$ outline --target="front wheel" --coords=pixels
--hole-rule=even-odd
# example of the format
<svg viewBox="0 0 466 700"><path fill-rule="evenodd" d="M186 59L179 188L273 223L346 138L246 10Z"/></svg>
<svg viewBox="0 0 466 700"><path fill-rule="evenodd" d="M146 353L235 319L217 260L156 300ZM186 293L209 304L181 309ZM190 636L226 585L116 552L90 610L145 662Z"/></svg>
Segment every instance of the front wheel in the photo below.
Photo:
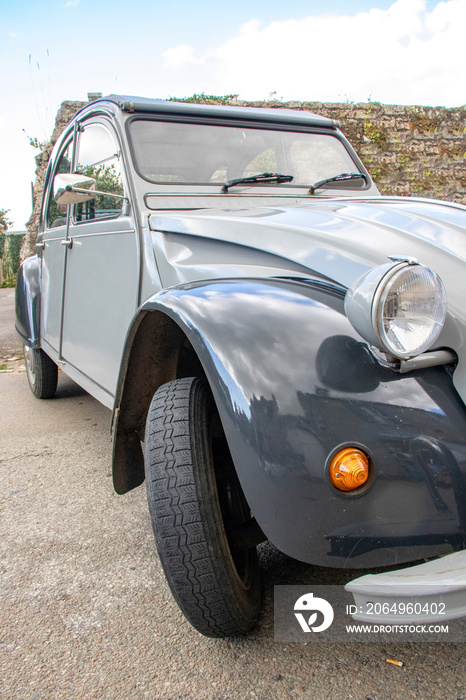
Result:
<svg viewBox="0 0 466 700"><path fill-rule="evenodd" d="M32 392L37 398L46 399L53 397L56 391L58 379L58 367L48 355L41 349L35 349L23 344L23 350L27 376L29 385Z"/></svg>
<svg viewBox="0 0 466 700"><path fill-rule="evenodd" d="M210 637L225 637L243 635L253 626L260 608L261 596L260 574L256 548L247 544L240 534L253 521L239 483L213 399L205 382L194 377L172 381L162 386L155 394L151 404L146 425L145 442L146 481L150 513L159 556L169 585L180 608L192 625L201 633Z"/></svg>

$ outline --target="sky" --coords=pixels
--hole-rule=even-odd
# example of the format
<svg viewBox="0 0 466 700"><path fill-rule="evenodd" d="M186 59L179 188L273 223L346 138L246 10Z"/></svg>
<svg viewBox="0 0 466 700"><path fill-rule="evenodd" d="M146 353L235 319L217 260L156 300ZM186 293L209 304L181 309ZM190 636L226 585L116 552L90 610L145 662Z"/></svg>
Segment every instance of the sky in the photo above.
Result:
<svg viewBox="0 0 466 700"><path fill-rule="evenodd" d="M236 0L230 3L208 0L0 0L0 209L8 209L13 231L24 229L31 212L31 183L36 175L34 157L38 152L28 143L31 137L44 142L50 137L59 105L65 100L87 100L88 91L161 98L190 96L196 93L220 95L237 94L243 100L287 100L331 102L367 102L454 107L466 104L465 50L466 0L325 0Z"/></svg>

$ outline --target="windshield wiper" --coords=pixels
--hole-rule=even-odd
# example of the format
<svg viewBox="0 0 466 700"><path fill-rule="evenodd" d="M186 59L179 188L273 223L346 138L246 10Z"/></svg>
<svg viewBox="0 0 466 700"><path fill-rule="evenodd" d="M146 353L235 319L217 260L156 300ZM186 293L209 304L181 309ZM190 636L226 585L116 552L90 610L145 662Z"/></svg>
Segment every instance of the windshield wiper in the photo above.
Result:
<svg viewBox="0 0 466 700"><path fill-rule="evenodd" d="M284 175L277 173L270 173L266 172L257 175L233 179L223 184L222 188L222 192L228 192L229 187L245 183L269 183L278 184L292 181L294 176L288 175Z"/></svg>
<svg viewBox="0 0 466 700"><path fill-rule="evenodd" d="M363 179L367 185L367 176L362 173L341 173L341 174L330 177L317 182L310 187L310 193L314 194L316 189L322 188L326 184L333 182L342 182L359 179Z"/></svg>

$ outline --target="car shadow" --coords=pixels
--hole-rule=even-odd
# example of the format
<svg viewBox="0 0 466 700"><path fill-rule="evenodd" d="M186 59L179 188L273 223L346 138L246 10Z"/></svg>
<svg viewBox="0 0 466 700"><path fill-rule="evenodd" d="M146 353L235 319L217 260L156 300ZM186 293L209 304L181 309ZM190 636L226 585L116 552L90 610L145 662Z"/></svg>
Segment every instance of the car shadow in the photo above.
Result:
<svg viewBox="0 0 466 700"><path fill-rule="evenodd" d="M86 391L66 375L61 372L59 374L59 379L56 393L54 398L58 399L69 398L84 396L89 395Z"/></svg>

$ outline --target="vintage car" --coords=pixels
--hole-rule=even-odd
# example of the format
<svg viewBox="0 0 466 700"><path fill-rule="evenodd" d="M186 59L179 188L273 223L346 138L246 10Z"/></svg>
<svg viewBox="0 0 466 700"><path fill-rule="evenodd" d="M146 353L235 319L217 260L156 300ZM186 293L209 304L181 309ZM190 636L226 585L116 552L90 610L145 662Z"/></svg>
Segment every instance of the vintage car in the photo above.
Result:
<svg viewBox="0 0 466 700"><path fill-rule="evenodd" d="M30 388L37 398L54 396L59 368L112 411L114 489L121 495L145 482L158 552L174 598L193 626L208 637L232 636L248 632L257 617L262 597L257 546L266 539L287 555L310 564L351 569L396 565L448 555L453 559L436 571L444 588L446 568L456 576L456 590L465 588L466 494L466 306L465 302L466 208L457 204L412 198L382 197L335 121L301 111L194 104L113 95L94 101L78 112L55 145L46 177L36 254L23 262L18 275L16 328L22 339ZM410 571L415 590L423 576Z"/></svg>

